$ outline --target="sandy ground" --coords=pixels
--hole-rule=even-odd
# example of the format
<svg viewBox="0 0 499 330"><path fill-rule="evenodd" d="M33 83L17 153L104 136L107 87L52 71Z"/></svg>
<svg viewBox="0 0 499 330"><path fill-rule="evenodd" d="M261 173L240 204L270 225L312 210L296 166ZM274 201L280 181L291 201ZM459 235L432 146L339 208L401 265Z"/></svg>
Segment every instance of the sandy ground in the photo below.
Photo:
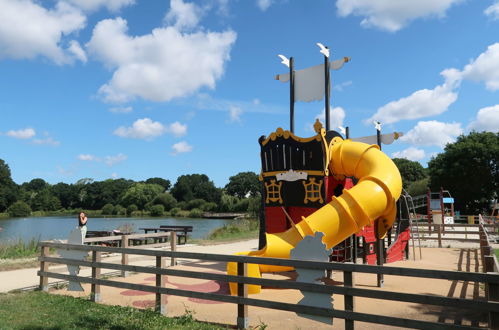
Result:
<svg viewBox="0 0 499 330"><path fill-rule="evenodd" d="M362 298L356 297L355 302L355 311L373 314L466 325L485 326L486 314L418 304ZM468 282L393 276L385 276L385 284L383 290L398 292L427 294L441 296L482 299L484 295L483 287L473 282ZM425 269L458 270L475 272L480 271L478 262L479 256L477 249L463 248L422 248L422 259L417 251L417 260L407 260L390 264L390 266ZM179 316L185 314L187 310L192 310L196 319L230 325L236 324L237 305L167 295L167 316ZM331 329L331 321L323 323L298 316L294 313L254 307L249 307L250 326L267 325L269 329ZM106 287L102 287L101 295L103 304L130 306L141 308L154 308L155 295L145 292ZM229 294L227 283L214 281L182 278L167 276L165 285L169 287L204 292L214 292L222 294ZM181 246L178 251L230 254L235 252L251 250L257 246L257 240L209 246ZM296 303L303 297L300 292L293 290L264 288L261 293L250 297L269 300ZM225 263L180 260L176 269L225 274ZM355 283L357 287L377 290L375 274L355 274ZM135 274L126 278L112 277L117 281L154 285L156 277L146 274ZM355 322L357 329L389 329L389 326ZM90 292L90 285L84 285L85 292L81 293L68 292L64 289L53 291L58 294L69 294L75 296L88 296ZM343 296L333 294L333 308L343 310ZM131 259L131 264L142 265L154 265L154 259ZM264 278L293 278L293 273L265 274ZM333 279L327 285L342 285L342 272L333 274ZM344 321L336 318L333 322L333 329L344 329Z"/></svg>

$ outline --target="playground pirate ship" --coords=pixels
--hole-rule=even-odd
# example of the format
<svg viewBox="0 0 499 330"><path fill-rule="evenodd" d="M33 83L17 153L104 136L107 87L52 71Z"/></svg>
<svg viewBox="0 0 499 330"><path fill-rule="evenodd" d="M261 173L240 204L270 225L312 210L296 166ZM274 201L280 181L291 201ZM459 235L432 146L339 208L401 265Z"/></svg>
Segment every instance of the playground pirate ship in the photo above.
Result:
<svg viewBox="0 0 499 330"><path fill-rule="evenodd" d="M379 145L356 142L352 139L345 139L337 132L330 129L329 106L330 83L329 70L339 70L349 60L348 56L329 63L329 50L321 46L321 51L324 55L324 64L295 71L293 59L279 55L290 69L289 73L277 75L276 79L282 82L290 82L290 131L279 128L268 136L263 136L258 140L261 148L262 213L260 217L260 250L241 252L237 254L264 257L289 258L291 250L307 236L322 232L322 242L327 249L335 247L331 260L346 261L347 257L356 260L352 252L347 253L346 245L349 241L349 250L357 246L357 236L364 237L364 250L374 254L374 244L367 239L383 239L395 220L397 213L396 201L401 194L402 186L400 174L395 164L381 151L379 146L383 140L393 142L400 134L382 136L379 127L373 141ZM294 134L294 101L308 101L325 99L325 127L317 120L314 125L316 135L304 139ZM259 278L263 272L291 271L290 267L248 264L248 275ZM375 258L378 264L382 264L383 246L378 241L378 251ZM237 274L237 264L228 262L227 268L228 274ZM260 286L248 285L249 294L259 292ZM238 292L235 283L230 283L232 293ZM370 137L360 139L364 142L371 142ZM371 230L365 229L371 225Z"/></svg>

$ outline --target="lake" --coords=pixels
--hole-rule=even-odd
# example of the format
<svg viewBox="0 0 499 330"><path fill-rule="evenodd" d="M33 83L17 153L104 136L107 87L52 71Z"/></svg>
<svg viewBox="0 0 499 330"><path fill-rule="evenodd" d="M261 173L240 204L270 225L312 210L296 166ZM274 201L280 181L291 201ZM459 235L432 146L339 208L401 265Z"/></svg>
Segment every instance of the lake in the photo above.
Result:
<svg viewBox="0 0 499 330"><path fill-rule="evenodd" d="M70 231L77 226L77 220L76 216L55 216L53 217L39 217L17 218L0 220L0 227L4 229L0 233L0 243L20 239L24 241L28 241L32 239L48 240L53 239L66 239ZM158 218L147 218L143 219L133 218L89 218L87 226L88 230L113 230L124 225L131 225L134 232L142 232L138 228L147 227L158 227L161 225L186 225L193 226L192 238L205 238L212 231L235 220L213 219Z"/></svg>

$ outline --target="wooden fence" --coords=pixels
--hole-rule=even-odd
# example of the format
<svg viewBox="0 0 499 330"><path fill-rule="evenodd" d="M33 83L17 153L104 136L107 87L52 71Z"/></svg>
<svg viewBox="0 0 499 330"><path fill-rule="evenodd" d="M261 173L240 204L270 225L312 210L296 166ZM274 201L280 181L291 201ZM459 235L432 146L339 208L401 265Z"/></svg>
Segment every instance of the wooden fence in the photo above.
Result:
<svg viewBox="0 0 499 330"><path fill-rule="evenodd" d="M354 264L350 263L332 263L243 256L211 254L96 246L76 245L48 242L41 242L42 253L40 257L41 267L39 272L41 289L48 291L47 278L53 278L91 284L91 299L96 302L101 300L101 286L105 286L156 293L156 310L166 315L167 309L165 295L170 295L202 299L237 304L237 325L239 329L248 327L248 306L254 306L340 319L345 319L345 329L353 329L356 321L423 329L447 329L462 328L462 326L446 323L433 322L358 312L355 309L355 297L413 303L432 306L451 307L467 310L481 311L489 314L489 327L499 328L499 299L495 293L499 291L499 273L475 273ZM423 278L483 283L487 286L488 297L487 301L439 296L428 294L417 294L368 289L355 286L354 273L379 274ZM343 285L327 285L281 280L247 277L247 265L251 263L281 266L288 266L318 270L343 272ZM306 306L290 303L265 300L247 297L247 284L287 289L292 289L327 294L343 295L344 310L328 307ZM163 285L166 275L188 278L214 280L237 283L238 287L238 296L227 295L169 288ZM223 262L237 262L238 276L183 270L165 267L169 257L173 266L176 258ZM101 269L110 269L131 272L154 274L156 278L155 286L122 282L101 278ZM101 254L106 252L156 257L155 267L136 266L102 262ZM92 268L92 277L74 276L50 272L47 267L47 263L74 265ZM92 257L91 261L74 260L47 256L48 248L86 251L91 252Z"/></svg>
<svg viewBox="0 0 499 330"><path fill-rule="evenodd" d="M413 234L422 241L438 241L438 247L442 247L444 241L455 241L473 243L480 243L480 228L482 227L487 229L489 233L493 233L497 234L499 228L497 224L426 224L419 223L415 229L416 225L413 225Z"/></svg>

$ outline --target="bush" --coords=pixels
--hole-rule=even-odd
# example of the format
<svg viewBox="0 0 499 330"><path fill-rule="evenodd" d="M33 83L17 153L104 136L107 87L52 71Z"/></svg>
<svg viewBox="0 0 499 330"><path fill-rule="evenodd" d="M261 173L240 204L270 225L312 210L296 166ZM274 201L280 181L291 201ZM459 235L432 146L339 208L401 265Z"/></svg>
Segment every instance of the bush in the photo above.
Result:
<svg viewBox="0 0 499 330"><path fill-rule="evenodd" d="M160 204L156 204L158 205L153 205L150 210L150 215L153 216L162 216L164 213L164 206Z"/></svg>
<svg viewBox="0 0 499 330"><path fill-rule="evenodd" d="M177 200L169 193L160 193L153 201L154 206L155 205L159 205L157 204L163 205L165 210L168 211L175 207L177 204Z"/></svg>
<svg viewBox="0 0 499 330"><path fill-rule="evenodd" d="M170 215L172 216L176 216L181 210L180 208L176 207L174 209L173 207L170 211Z"/></svg>
<svg viewBox="0 0 499 330"><path fill-rule="evenodd" d="M194 209L190 210L189 215L190 218L201 218L203 214L203 212L202 210L197 208L192 208Z"/></svg>
<svg viewBox="0 0 499 330"><path fill-rule="evenodd" d="M139 217L143 216L143 212L139 210L135 210L137 211L133 211L131 214L132 217Z"/></svg>
<svg viewBox="0 0 499 330"><path fill-rule="evenodd" d="M191 210L195 208L200 209L202 209L203 205L206 204L206 201L202 199L194 199L187 202L187 206L186 208L187 210Z"/></svg>
<svg viewBox="0 0 499 330"><path fill-rule="evenodd" d="M257 196L253 197L250 197L248 206L247 211L252 216L257 217L259 214L260 209L262 205L261 196Z"/></svg>
<svg viewBox="0 0 499 330"><path fill-rule="evenodd" d="M118 215L123 216L121 215L126 215L127 210L122 206L120 205L116 205L114 208L113 215Z"/></svg>
<svg viewBox="0 0 499 330"><path fill-rule="evenodd" d="M134 212L135 212L139 209L138 208L135 204L132 204L127 207L127 211L126 212L127 216L132 216Z"/></svg>
<svg viewBox="0 0 499 330"><path fill-rule="evenodd" d="M218 209L218 205L216 203L212 202L207 202L209 203L204 204L201 209L206 212L213 212L217 210Z"/></svg>
<svg viewBox="0 0 499 330"><path fill-rule="evenodd" d="M22 201L18 201L14 203L7 209L7 211L11 217L25 217L30 215L31 214L31 210L30 206L26 203Z"/></svg>
<svg viewBox="0 0 499 330"><path fill-rule="evenodd" d="M177 207L181 209L182 210L186 210L187 208L187 202L183 201L177 203Z"/></svg>
<svg viewBox="0 0 499 330"><path fill-rule="evenodd" d="M105 215L112 215L113 213L115 208L114 208L113 204L108 203L107 205L106 203L102 209L102 214Z"/></svg>

